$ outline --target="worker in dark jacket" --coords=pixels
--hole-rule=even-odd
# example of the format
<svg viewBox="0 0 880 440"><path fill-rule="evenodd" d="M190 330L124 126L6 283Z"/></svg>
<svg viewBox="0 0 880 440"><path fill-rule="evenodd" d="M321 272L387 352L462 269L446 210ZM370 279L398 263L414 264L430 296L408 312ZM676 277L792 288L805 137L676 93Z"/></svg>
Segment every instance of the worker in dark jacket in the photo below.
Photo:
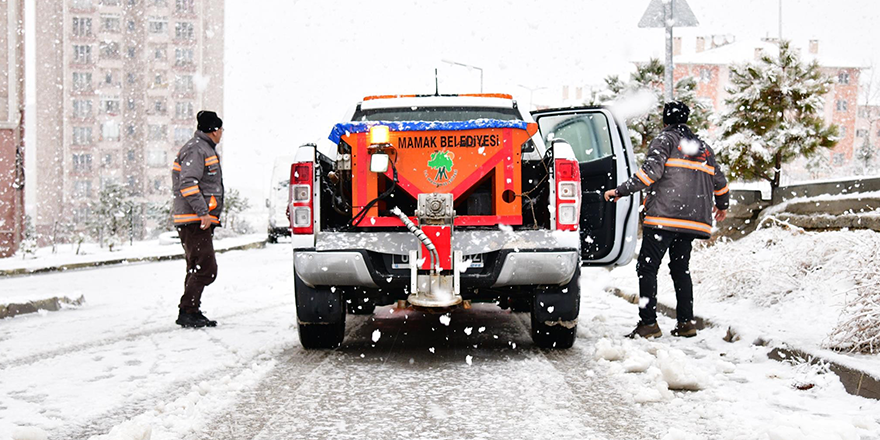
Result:
<svg viewBox="0 0 880 440"><path fill-rule="evenodd" d="M220 164L216 149L223 133L222 120L213 111L200 111L197 116L198 126L193 138L181 148L173 164L172 177L172 189L173 195L172 216L184 249L187 269L183 293L179 306L179 313L176 323L184 327L214 327L218 322L206 318L200 310L201 296L204 288L216 279L217 267L212 240L214 228L220 225L219 218L223 208L224 189Z"/></svg>
<svg viewBox="0 0 880 440"><path fill-rule="evenodd" d="M648 147L646 159L640 170L631 178L616 188L605 192L605 200L615 200L647 189L643 204L643 238L637 264L640 294L640 320L635 330L626 336L650 338L659 337L662 333L656 321L657 272L668 249L670 255L669 267L675 288L677 303L677 327L671 332L675 336L691 337L697 335L693 318L693 288L689 270L689 263L693 238L710 238L712 227L712 216L719 222L725 219L729 203L729 191L725 176L719 168L713 150L693 133L686 124L690 110L685 104L676 101L665 104L663 112L664 128Z"/></svg>

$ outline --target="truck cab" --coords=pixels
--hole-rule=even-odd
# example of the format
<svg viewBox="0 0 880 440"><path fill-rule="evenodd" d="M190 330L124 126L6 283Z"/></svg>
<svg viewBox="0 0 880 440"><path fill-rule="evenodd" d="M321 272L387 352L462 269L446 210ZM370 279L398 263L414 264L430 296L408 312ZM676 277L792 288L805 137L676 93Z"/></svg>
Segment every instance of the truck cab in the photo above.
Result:
<svg viewBox="0 0 880 440"><path fill-rule="evenodd" d="M580 266L627 264L634 253L638 203L631 198L618 204L604 202L602 193L629 178L636 169L625 126L617 122L609 110L600 107L523 112L510 95L482 95L378 96L363 98L346 119L332 127L329 138L336 148L322 153L313 144L299 147L290 170L289 210L292 234L295 290L300 340L305 348L331 348L342 344L346 314L373 313L373 307L397 303L438 313L477 302L490 302L531 314L533 341L544 348L568 348L575 342L580 300Z"/></svg>

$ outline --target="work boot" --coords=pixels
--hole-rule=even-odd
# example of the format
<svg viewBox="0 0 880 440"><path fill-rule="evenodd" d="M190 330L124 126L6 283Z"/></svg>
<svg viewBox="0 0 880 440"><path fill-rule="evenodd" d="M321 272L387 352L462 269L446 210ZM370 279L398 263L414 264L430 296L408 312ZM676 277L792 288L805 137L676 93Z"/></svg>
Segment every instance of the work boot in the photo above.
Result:
<svg viewBox="0 0 880 440"><path fill-rule="evenodd" d="M671 332L672 335L678 337L693 337L697 335L697 330L693 321L686 321L682 322L678 322L675 328Z"/></svg>
<svg viewBox="0 0 880 440"><path fill-rule="evenodd" d="M662 332L658 324L655 322L649 325L644 323L640 321L632 332L626 335L627 338L633 339L638 336L647 339L652 338L656 338L662 336Z"/></svg>
<svg viewBox="0 0 880 440"><path fill-rule="evenodd" d="M210 327L216 327L217 325L217 321L208 319L209 318L205 317L201 311L198 311L195 315L206 322L205 326Z"/></svg>
<svg viewBox="0 0 880 440"><path fill-rule="evenodd" d="M188 313L181 309L177 318L176 323L181 326L185 328L199 328L204 327L208 325L208 321L202 317L200 317L200 313Z"/></svg>

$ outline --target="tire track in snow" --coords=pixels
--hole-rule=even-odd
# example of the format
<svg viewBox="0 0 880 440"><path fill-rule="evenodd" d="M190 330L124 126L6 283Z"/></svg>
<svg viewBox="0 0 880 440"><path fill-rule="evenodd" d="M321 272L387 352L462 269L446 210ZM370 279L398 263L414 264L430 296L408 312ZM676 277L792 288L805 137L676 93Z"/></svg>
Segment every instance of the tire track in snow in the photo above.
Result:
<svg viewBox="0 0 880 440"><path fill-rule="evenodd" d="M239 440L245 438L252 438L258 433L262 432L267 424L271 422L277 413L277 408L286 408L291 406L291 400L295 398L295 390L310 380L318 380L314 374L327 363L329 357L335 354L337 350L305 350L301 346L286 350L278 359L279 363L272 372L264 378L258 386L246 392L232 408L214 419L202 435L191 436L191 438L211 440ZM345 339L351 339L370 317L356 317L348 316Z"/></svg>
<svg viewBox="0 0 880 440"><path fill-rule="evenodd" d="M585 352L560 352L573 369L568 373L531 343L529 329L518 316L490 306L477 306L472 310L453 313L450 326L441 325L437 315L422 315L412 311L409 321L383 307L373 319L358 317L358 329L349 332L342 347L332 351L318 362L313 358L300 359L301 354L295 353L258 387L242 399L233 409L214 421L204 433L194 438L200 440L331 438L504 438L511 439L550 438L634 438L631 433L641 431L630 426L615 430L603 426L596 419L614 411L614 418L625 418L611 408L605 413L598 407L619 402L622 398L606 399L616 390L606 387L601 394L590 387L578 388L566 383L583 370ZM380 338L374 343L373 336L378 329Z"/></svg>
<svg viewBox="0 0 880 440"><path fill-rule="evenodd" d="M133 332L110 338L105 338L84 343L13 359L0 363L0 370L19 367L55 358L122 342L132 342L155 335L171 333L178 331L201 331L194 329L183 329L175 324L170 325L163 325L157 328ZM217 317L219 321L255 314L280 307L294 305L293 301L270 306L247 310Z"/></svg>
<svg viewBox="0 0 880 440"><path fill-rule="evenodd" d="M585 338L582 327L574 346L566 351L550 350L540 350L543 355L565 379L565 383L570 387L573 395L578 397L581 413L588 417L594 427L612 438L626 439L637 438L653 438L657 433L644 429L657 422L643 418L640 407L623 398L622 394L627 392L621 388L615 386L613 377L609 378L601 371L592 356L590 348L595 342L592 338ZM519 314L519 322L525 332L530 332L530 318L528 314ZM584 326L582 321L578 327Z"/></svg>

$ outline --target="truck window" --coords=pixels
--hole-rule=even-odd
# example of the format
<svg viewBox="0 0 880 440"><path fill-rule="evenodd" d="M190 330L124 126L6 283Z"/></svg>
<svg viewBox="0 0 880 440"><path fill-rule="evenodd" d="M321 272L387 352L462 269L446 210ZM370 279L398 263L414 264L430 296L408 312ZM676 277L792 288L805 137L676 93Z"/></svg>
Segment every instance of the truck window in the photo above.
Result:
<svg viewBox="0 0 880 440"><path fill-rule="evenodd" d="M572 147L579 162L584 163L612 155L612 147L608 121L604 114L598 113L586 115L567 115L544 117L541 121L542 128L548 127L546 140L559 139L565 139Z"/></svg>
<svg viewBox="0 0 880 440"><path fill-rule="evenodd" d="M358 109L354 116L352 121L447 121L452 122L482 119L515 120L520 119L516 109L511 108L449 107L407 107L403 108L393 108L362 110Z"/></svg>

